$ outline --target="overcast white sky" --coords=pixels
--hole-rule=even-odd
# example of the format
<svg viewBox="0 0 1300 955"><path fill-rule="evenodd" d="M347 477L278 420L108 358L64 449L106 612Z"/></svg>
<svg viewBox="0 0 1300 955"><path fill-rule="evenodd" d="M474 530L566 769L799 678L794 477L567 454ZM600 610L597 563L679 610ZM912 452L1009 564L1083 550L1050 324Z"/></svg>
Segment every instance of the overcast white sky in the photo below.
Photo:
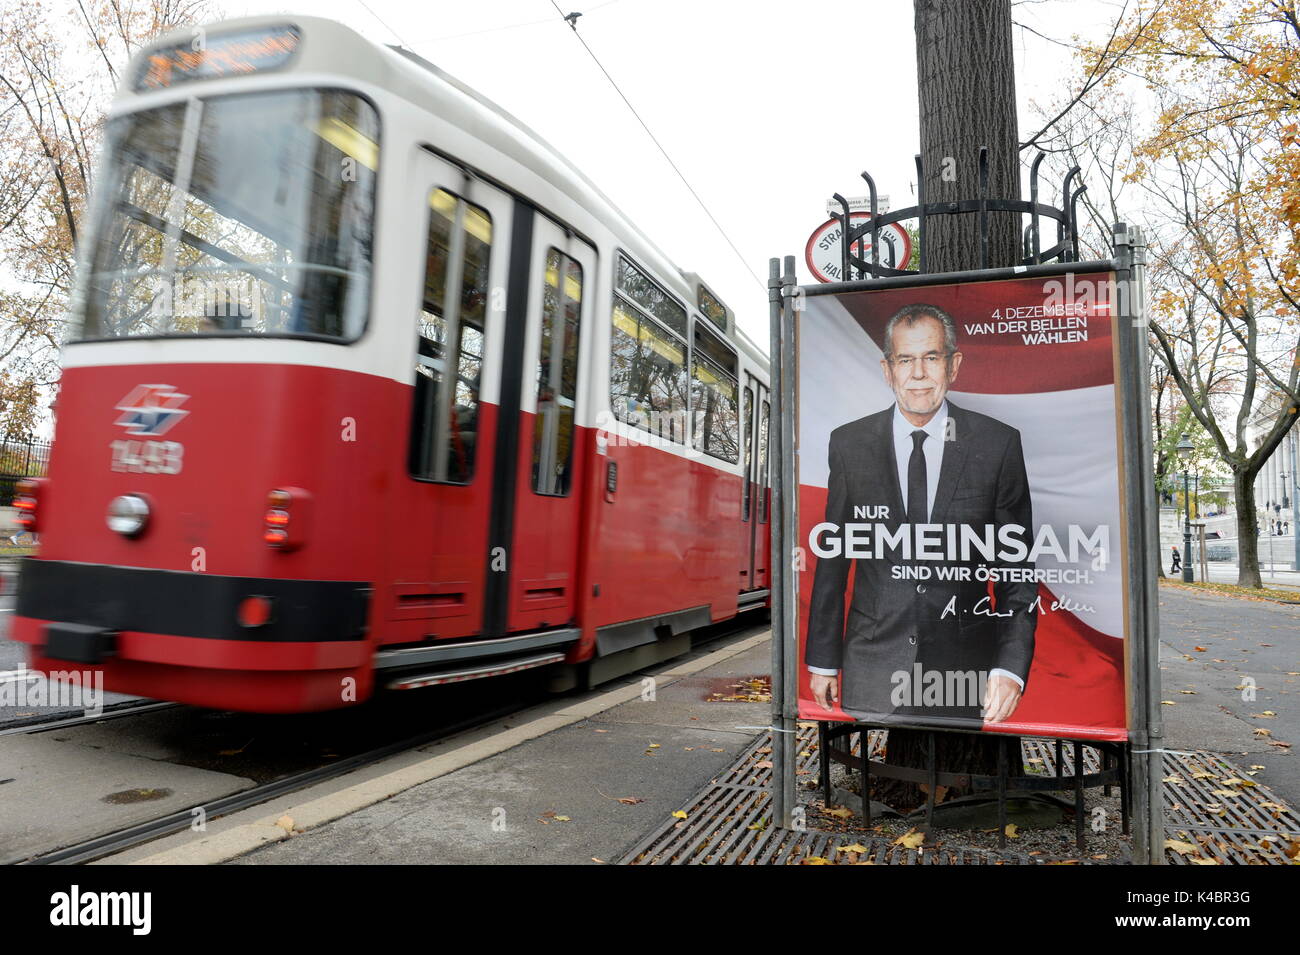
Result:
<svg viewBox="0 0 1300 955"><path fill-rule="evenodd" d="M859 172L867 169L896 209L913 201L914 157L918 144L912 4L907 0L776 0L665 2L661 0L558 0L564 12L584 11L577 28L740 250L744 262L729 248L548 0L413 3L393 0L314 0L307 9L256 0L229 0L229 15L303 11L339 20L379 43L402 43L501 104L569 157L680 267L698 272L735 310L740 326L763 347L767 342L766 293L745 267L765 279L769 257L790 254L798 257L801 281L809 281L801 256L808 236L823 219L830 194L865 195ZM1070 51L1017 27L1015 46L1022 137L1028 134L1030 100L1051 98L1072 71ZM1058 40L1101 35L1121 6L1114 0L1030 0L1014 5L1014 19Z"/></svg>

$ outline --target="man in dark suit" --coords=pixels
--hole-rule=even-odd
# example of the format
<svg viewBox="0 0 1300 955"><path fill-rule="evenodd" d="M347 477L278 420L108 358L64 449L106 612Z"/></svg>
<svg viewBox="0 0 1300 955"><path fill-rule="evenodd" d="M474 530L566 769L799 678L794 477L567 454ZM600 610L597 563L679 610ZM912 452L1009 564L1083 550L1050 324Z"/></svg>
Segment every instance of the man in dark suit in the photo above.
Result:
<svg viewBox="0 0 1300 955"><path fill-rule="evenodd" d="M945 399L962 362L952 319L938 307L914 304L901 310L887 323L882 370L898 401L891 408L838 427L830 436L826 522L842 531L846 524L867 521L875 532L870 538L871 559L852 560L839 548L821 548L814 577L805 654L815 700L827 709L839 701L847 714L863 720L913 718L964 725L1008 720L1020 701L1033 655L1038 585L1031 580L997 580L990 600L988 571L1032 568L1028 561L989 560L973 548L965 555L948 553L948 525L969 525L984 536L992 525L996 550L1003 549L999 533L1006 525L1019 525L1025 545L1032 546L1031 503L1019 431L995 419L957 407ZM903 525L937 525L929 534L944 560L919 560L916 534ZM917 677L937 672L943 693L923 699ZM845 596L851 562L856 565L846 626Z"/></svg>

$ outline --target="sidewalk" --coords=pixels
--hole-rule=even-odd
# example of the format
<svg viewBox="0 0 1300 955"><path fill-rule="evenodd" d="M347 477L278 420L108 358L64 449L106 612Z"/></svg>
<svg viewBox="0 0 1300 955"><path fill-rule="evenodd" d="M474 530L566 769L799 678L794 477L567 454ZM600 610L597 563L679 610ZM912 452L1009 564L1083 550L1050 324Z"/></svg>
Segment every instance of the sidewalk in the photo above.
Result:
<svg viewBox="0 0 1300 955"><path fill-rule="evenodd" d="M1290 569L1289 563L1280 558L1273 566L1266 560L1260 560L1261 581L1266 585L1272 585L1300 591L1300 573ZM1236 563L1207 562L1208 582L1237 584L1239 573ZM1199 565L1194 565L1196 581L1201 581ZM1182 580L1181 573L1177 575L1170 575L1173 580Z"/></svg>

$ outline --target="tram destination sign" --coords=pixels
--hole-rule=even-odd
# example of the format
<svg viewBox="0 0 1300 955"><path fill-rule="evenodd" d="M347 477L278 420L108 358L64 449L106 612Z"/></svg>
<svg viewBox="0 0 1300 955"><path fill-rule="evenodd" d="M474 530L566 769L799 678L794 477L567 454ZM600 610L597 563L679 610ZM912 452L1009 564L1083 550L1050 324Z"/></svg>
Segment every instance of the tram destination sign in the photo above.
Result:
<svg viewBox="0 0 1300 955"><path fill-rule="evenodd" d="M208 80L268 71L283 67L298 49L300 36L298 28L290 25L210 35L197 30L193 39L153 50L143 60L134 83L135 92L146 92L165 88L187 81Z"/></svg>
<svg viewBox="0 0 1300 955"><path fill-rule="evenodd" d="M1096 272L807 294L798 314L799 544L808 562L799 574L799 717L1117 741L1127 738L1125 667L1127 560L1122 531L1121 442L1112 311L1114 272Z"/></svg>

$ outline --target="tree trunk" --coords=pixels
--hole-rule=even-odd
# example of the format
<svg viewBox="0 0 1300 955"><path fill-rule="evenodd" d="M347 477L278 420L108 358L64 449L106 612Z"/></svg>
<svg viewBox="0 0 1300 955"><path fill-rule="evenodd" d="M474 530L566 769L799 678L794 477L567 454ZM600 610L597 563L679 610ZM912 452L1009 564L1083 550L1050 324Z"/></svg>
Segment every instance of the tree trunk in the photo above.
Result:
<svg viewBox="0 0 1300 955"><path fill-rule="evenodd" d="M1237 521L1239 561L1239 573L1238 586L1258 589L1263 586L1259 567L1257 518L1255 502L1254 481L1257 472L1243 468L1233 467L1233 482Z"/></svg>
<svg viewBox="0 0 1300 955"><path fill-rule="evenodd" d="M1010 0L914 0L921 149L927 202L979 198L978 147L989 147L989 198L1019 199L1019 164ZM925 272L974 270L981 267L978 216L968 214L928 217L925 224ZM940 770L992 775L997 773L999 739L991 735L939 732L936 741L936 763ZM1006 267L1020 262L1020 216L1014 212L989 215L989 268ZM904 729L889 730L885 762L906 767L925 767L927 762L927 732ZM903 809L926 798L918 786L889 781L876 791L889 803ZM1023 775L1019 737L1010 744L1009 774Z"/></svg>
<svg viewBox="0 0 1300 955"><path fill-rule="evenodd" d="M926 202L942 202L979 198L978 157L980 145L989 147L989 198L1020 199L1020 174L1010 0L914 0L921 151ZM975 214L928 217L925 224L925 272L956 271L980 267L979 223ZM1017 265L1021 258L1020 216L1016 213L989 213L989 268Z"/></svg>

